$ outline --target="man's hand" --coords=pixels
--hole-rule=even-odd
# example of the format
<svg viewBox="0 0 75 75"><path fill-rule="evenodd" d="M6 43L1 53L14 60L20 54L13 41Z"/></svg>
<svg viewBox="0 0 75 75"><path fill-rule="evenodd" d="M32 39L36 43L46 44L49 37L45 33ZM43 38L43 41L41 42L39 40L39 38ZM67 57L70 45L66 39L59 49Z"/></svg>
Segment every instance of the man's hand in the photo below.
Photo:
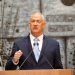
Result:
<svg viewBox="0 0 75 75"><path fill-rule="evenodd" d="M19 51L16 51L12 60L15 65L17 65L19 62L19 60L23 53L20 49Z"/></svg>

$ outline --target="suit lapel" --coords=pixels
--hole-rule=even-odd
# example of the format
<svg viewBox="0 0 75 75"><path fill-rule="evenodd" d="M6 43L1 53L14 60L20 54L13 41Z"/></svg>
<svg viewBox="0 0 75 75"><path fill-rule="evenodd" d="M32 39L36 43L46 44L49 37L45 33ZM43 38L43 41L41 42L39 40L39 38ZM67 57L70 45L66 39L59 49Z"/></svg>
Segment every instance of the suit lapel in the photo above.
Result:
<svg viewBox="0 0 75 75"><path fill-rule="evenodd" d="M30 62L30 63L35 65L36 63L35 57L33 51L30 39L30 37L28 35L27 39L28 37L27 42L28 54L31 52L32 52L29 58L28 57L28 62Z"/></svg>
<svg viewBox="0 0 75 75"><path fill-rule="evenodd" d="M47 40L45 35L43 38L43 42L42 49L40 55L38 63L39 61L40 63L43 57L43 54L45 50L47 45Z"/></svg>

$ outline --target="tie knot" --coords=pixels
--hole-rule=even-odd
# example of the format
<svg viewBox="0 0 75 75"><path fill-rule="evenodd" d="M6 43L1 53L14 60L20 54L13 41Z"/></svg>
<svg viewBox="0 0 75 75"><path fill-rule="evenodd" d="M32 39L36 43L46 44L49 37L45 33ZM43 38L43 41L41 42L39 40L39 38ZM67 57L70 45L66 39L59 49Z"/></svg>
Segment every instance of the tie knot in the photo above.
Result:
<svg viewBox="0 0 75 75"><path fill-rule="evenodd" d="M36 38L34 40L34 44L32 45L36 46L34 45L39 45L38 41L40 40Z"/></svg>
<svg viewBox="0 0 75 75"><path fill-rule="evenodd" d="M39 39L37 38L35 38L34 41L39 41Z"/></svg>

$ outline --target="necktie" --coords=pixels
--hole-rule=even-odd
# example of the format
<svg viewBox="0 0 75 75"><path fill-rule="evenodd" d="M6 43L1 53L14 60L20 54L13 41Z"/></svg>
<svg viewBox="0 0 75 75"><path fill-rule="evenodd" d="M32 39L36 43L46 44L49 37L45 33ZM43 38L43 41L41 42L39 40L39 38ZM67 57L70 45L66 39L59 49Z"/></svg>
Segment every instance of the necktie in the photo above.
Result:
<svg viewBox="0 0 75 75"><path fill-rule="evenodd" d="M33 46L33 50L35 57L36 61L38 62L38 61L40 54L39 45L37 37L35 40L34 38L34 45L33 43L34 48Z"/></svg>

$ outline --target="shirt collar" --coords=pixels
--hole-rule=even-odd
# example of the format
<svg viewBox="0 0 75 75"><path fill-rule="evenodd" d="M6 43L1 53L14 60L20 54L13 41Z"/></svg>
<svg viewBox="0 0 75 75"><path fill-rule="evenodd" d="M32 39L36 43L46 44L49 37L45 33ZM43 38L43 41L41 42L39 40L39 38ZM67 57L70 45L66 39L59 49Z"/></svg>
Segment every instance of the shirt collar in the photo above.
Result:
<svg viewBox="0 0 75 75"><path fill-rule="evenodd" d="M45 35L42 34L38 37L36 38L40 41L43 40L43 36ZM30 39L34 40L36 37L34 37L30 32Z"/></svg>

